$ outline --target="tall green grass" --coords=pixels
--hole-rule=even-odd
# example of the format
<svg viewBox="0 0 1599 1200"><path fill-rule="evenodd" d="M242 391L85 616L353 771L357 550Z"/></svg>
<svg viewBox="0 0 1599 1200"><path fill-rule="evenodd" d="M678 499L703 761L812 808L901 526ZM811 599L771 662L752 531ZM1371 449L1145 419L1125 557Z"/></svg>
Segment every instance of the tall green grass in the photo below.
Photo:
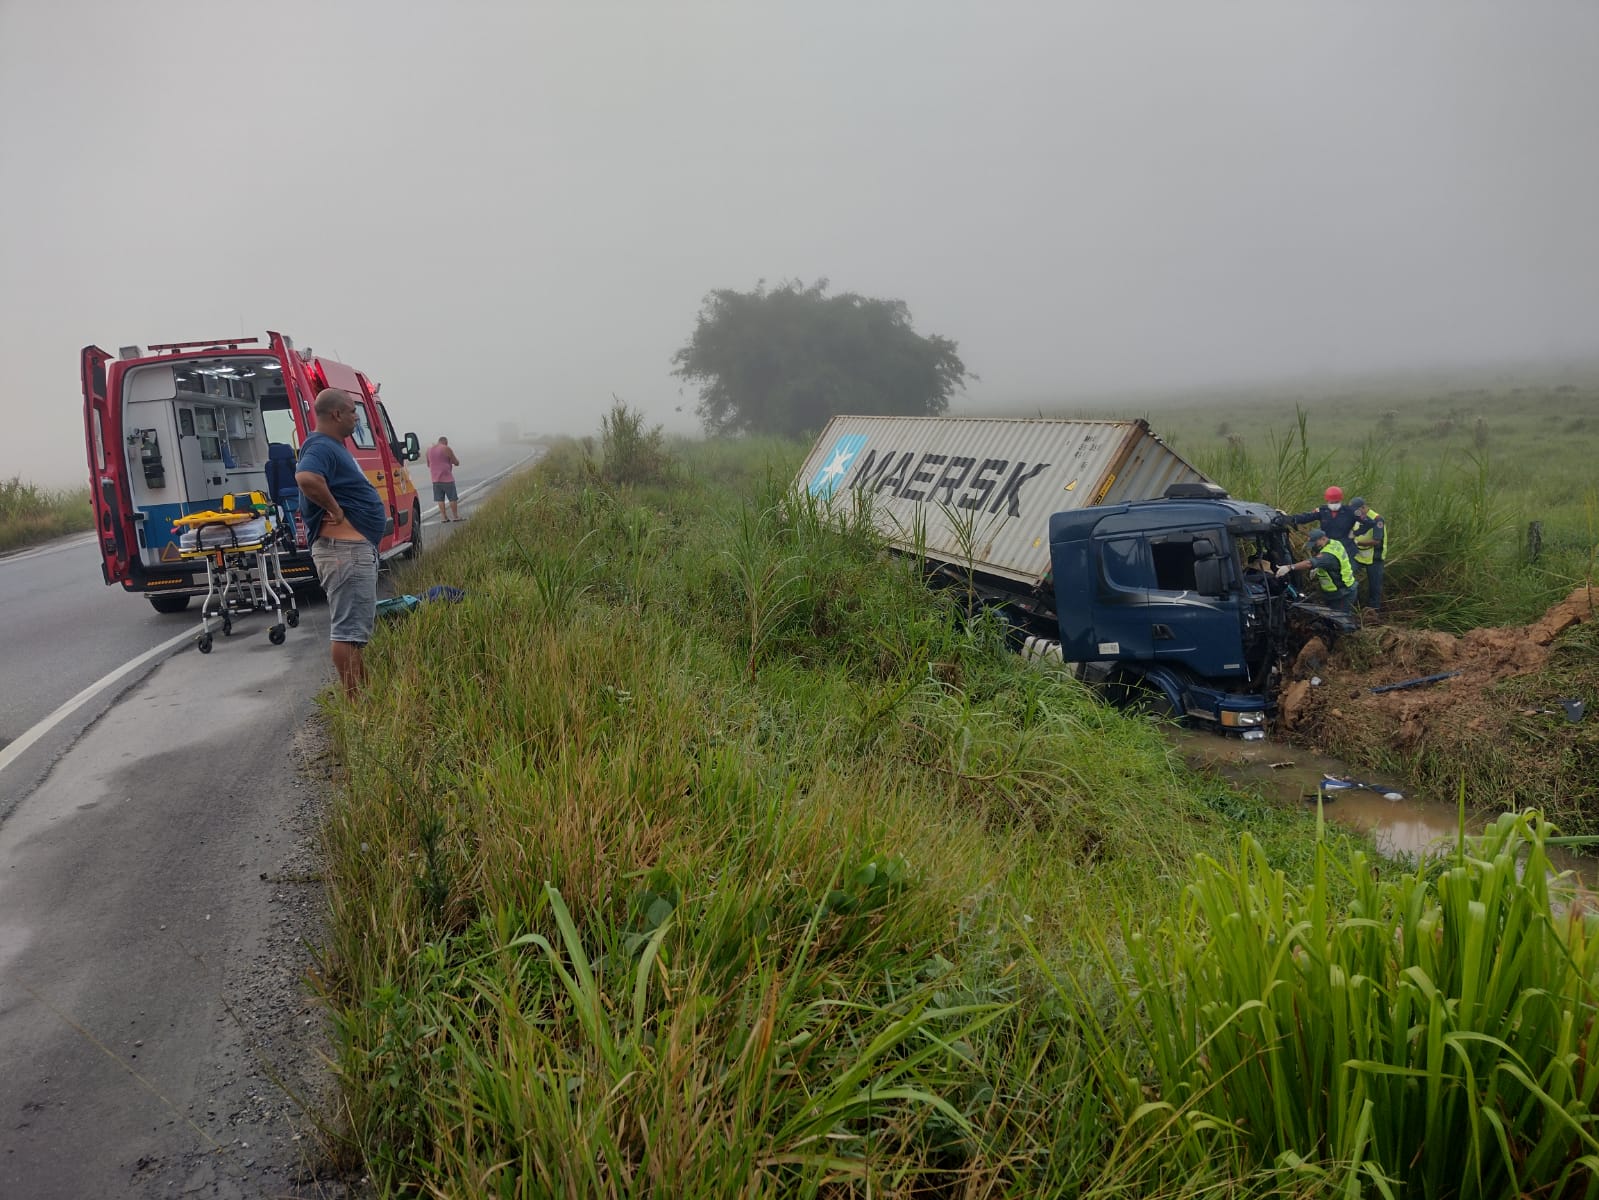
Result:
<svg viewBox="0 0 1599 1200"><path fill-rule="evenodd" d="M1124 922L1120 941L1099 940L1100 957L1121 1007L1112 1021L1089 1024L1096 1067L1122 1130L1118 1149L1130 1159L1182 1160L1205 1175L1228 1163L1232 1173L1299 1194L1442 1198L1599 1195L1599 1044L1593 1024L1599 1009L1599 918L1582 902L1563 909L1550 890L1546 843L1552 831L1537 814L1506 814L1480 839L1463 843L1449 861L1389 881L1376 878L1361 853L1342 861L1322 847L1309 883L1293 886L1249 838L1229 861L1200 860L1178 917L1149 929ZM1091 1017L1097 1011L1075 980L1061 994Z"/></svg>
<svg viewBox="0 0 1599 1200"><path fill-rule="evenodd" d="M1307 1174L1273 1175L1242 1142L1196 1158L1191 1138L1149 1139L1127 1108L1130 1078L1159 1095L1162 1081L1142 1067L1116 927L1156 929L1178 910L1198 862L1223 860L1247 831L1256 861L1336 907L1363 896L1354 841L1330 834L1321 851L1310 822L1190 776L1151 723L1110 712L1064 675L1026 666L1004 650L1002 629L965 619L959 597L928 593L912 563L885 557L859 514L838 523L787 490L800 448L744 443L672 448L683 466L674 485L634 488L597 478L581 443L554 452L536 475L505 487L424 569L469 591L462 604L427 606L373 640L367 699L329 710L349 774L328 831L331 931L321 983L333 1014L350 1155L387 1196L1044 1196L1313 1194ZM1334 1150L1305 1143L1306 1168L1335 1169Z"/></svg>
<svg viewBox="0 0 1599 1200"><path fill-rule="evenodd" d="M87 488L68 490L46 489L15 477L0 481L0 551L13 550L71 533L93 528L93 517Z"/></svg>
<svg viewBox="0 0 1599 1200"><path fill-rule="evenodd" d="M647 427L642 411L632 408L614 396L612 408L601 420L602 468L605 478L614 484L642 484L663 482L668 476L670 465L661 426Z"/></svg>

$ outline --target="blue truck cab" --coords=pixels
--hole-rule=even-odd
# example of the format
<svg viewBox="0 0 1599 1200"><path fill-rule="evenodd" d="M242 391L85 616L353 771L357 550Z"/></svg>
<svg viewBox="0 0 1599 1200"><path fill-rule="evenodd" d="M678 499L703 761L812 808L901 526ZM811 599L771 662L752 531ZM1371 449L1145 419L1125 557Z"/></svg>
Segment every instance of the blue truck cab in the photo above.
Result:
<svg viewBox="0 0 1599 1200"><path fill-rule="evenodd" d="M1284 518L1267 505L1235 500L1211 483L1183 483L1169 488L1164 499L1092 507L1052 514L1049 524L1051 570L1062 657L1111 699L1245 736L1258 736L1275 713L1275 694L1293 642L1290 629L1335 620L1331 611L1299 600L1292 588L1275 577L1275 567L1292 562Z"/></svg>

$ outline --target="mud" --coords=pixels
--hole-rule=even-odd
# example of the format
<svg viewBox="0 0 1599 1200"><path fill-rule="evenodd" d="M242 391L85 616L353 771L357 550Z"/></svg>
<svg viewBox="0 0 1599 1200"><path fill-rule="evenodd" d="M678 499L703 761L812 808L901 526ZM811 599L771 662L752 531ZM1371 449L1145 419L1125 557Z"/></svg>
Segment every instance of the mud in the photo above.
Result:
<svg viewBox="0 0 1599 1200"><path fill-rule="evenodd" d="M1209 731L1178 730L1173 734L1179 752L1190 765L1273 799L1313 810L1319 797L1326 819L1370 836L1378 851L1390 857L1423 857L1447 852L1455 846L1461 831L1458 805L1408 793L1407 781L1383 772L1355 771L1341 760L1294 745L1271 740L1249 741L1220 737ZM1555 869L1568 872L1590 889L1599 887L1599 861L1551 847L1548 852ZM1366 787L1328 790L1322 786L1327 777L1357 780ZM1486 821L1481 813L1467 817L1466 833L1480 833Z"/></svg>
<svg viewBox="0 0 1599 1200"><path fill-rule="evenodd" d="M1436 725L1463 717L1467 728L1486 730L1498 705L1469 712L1489 686L1512 676L1535 672L1549 661L1551 644L1561 632L1593 617L1592 599L1584 588L1557 605L1537 623L1521 628L1480 628L1459 636L1441 632L1385 627L1363 630L1358 651L1333 654L1318 637L1307 644L1295 661L1282 701L1282 719L1287 730L1314 726L1322 698L1336 695L1340 700L1325 714L1333 717L1358 713L1362 718L1385 717L1395 726L1400 747L1414 744ZM1455 677L1410 689L1380 693L1369 690L1417 677L1454 671ZM1329 691L1313 694L1315 675L1328 672ZM1358 660L1368 655L1376 659L1367 666Z"/></svg>
<svg viewBox="0 0 1599 1200"><path fill-rule="evenodd" d="M1575 630L1595 619L1595 590L1579 587L1528 626L1477 629L1461 635L1388 626L1368 627L1329 646L1313 639L1298 655L1281 695L1279 737L1346 760L1361 770L1386 767L1432 799L1453 801L1464 785L1471 807L1485 809L1537 804L1573 833L1599 832L1599 712L1586 713L1580 722L1569 721L1561 701L1580 700L1591 710L1599 699L1599 652ZM1447 671L1452 677L1409 689L1375 693L1373 688Z"/></svg>

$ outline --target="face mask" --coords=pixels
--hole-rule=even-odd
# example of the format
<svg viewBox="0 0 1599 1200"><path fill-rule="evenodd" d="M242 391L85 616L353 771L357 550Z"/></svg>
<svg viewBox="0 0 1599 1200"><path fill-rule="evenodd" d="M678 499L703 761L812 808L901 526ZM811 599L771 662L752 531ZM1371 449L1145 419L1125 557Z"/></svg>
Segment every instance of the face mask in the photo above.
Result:
<svg viewBox="0 0 1599 1200"><path fill-rule="evenodd" d="M1342 506L1340 502L1330 502L1328 506L1330 511L1335 513L1339 511Z"/></svg>

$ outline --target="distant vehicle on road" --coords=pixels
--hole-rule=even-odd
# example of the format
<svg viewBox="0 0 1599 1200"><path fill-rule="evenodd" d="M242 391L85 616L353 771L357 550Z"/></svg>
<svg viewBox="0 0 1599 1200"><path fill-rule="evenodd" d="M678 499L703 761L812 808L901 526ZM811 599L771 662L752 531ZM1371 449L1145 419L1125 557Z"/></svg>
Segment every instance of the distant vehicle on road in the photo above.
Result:
<svg viewBox="0 0 1599 1200"><path fill-rule="evenodd" d="M356 399L358 424L346 444L389 508L389 521L378 551L383 558L420 553L422 533L421 503L405 464L418 458L422 449L414 432L398 437L375 384L364 374L340 362L295 349L289 337L269 330L265 347L254 337L123 347L116 357L94 345L80 353L86 445L96 529L105 583L145 594L158 612L180 612L206 587L203 564L181 556L173 522L188 514L222 508L224 496L260 491L282 506L295 531L284 553L283 573L292 584L316 582L293 485L294 461L301 442L314 429L313 399L326 386L344 389Z"/></svg>

